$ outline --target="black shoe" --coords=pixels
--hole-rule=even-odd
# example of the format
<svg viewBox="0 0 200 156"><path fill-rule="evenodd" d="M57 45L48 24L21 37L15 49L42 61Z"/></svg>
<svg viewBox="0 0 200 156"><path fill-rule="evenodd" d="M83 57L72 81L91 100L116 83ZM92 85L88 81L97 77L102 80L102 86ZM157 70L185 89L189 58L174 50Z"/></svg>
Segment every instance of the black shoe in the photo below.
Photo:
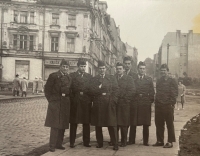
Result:
<svg viewBox="0 0 200 156"><path fill-rule="evenodd" d="M136 143L134 142L130 142L130 141L126 144L131 145Z"/></svg>
<svg viewBox="0 0 200 156"><path fill-rule="evenodd" d="M55 152L55 148L49 148L50 153L51 152Z"/></svg>
<svg viewBox="0 0 200 156"><path fill-rule="evenodd" d="M102 148L104 146L102 145L98 145L100 144L96 145L96 148Z"/></svg>
<svg viewBox="0 0 200 156"><path fill-rule="evenodd" d="M91 145L89 144L84 144L83 146L87 147L91 147Z"/></svg>
<svg viewBox="0 0 200 156"><path fill-rule="evenodd" d="M172 148L173 146L173 144L168 142L169 143L167 143L162 147L165 148Z"/></svg>
<svg viewBox="0 0 200 156"><path fill-rule="evenodd" d="M74 144L70 144L70 147L73 148L76 146Z"/></svg>
<svg viewBox="0 0 200 156"><path fill-rule="evenodd" d="M149 144L147 143L143 143L144 146L149 146Z"/></svg>
<svg viewBox="0 0 200 156"><path fill-rule="evenodd" d="M156 142L156 143L152 145L155 147L160 146L164 146L164 143L162 142Z"/></svg>
<svg viewBox="0 0 200 156"><path fill-rule="evenodd" d="M114 144L112 142L108 142L109 146L114 146Z"/></svg>
<svg viewBox="0 0 200 156"><path fill-rule="evenodd" d="M121 143L120 147L126 147L127 145L128 144L122 143Z"/></svg>
<svg viewBox="0 0 200 156"><path fill-rule="evenodd" d="M119 151L118 145L115 145L113 148L113 150L117 151L118 149Z"/></svg>
<svg viewBox="0 0 200 156"><path fill-rule="evenodd" d="M61 146L57 146L56 149L66 150L65 149L65 147Z"/></svg>

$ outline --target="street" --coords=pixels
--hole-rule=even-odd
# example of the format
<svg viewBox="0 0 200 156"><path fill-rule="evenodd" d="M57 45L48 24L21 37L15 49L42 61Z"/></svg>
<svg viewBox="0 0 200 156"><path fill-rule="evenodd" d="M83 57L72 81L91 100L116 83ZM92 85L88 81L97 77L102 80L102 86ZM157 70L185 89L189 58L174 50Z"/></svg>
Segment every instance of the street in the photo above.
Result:
<svg viewBox="0 0 200 156"><path fill-rule="evenodd" d="M29 99L21 99L14 102L9 102L9 101L0 103L0 141L0 155L2 156L13 155L23 155L28 153L35 149L47 144L48 144L49 140L49 134L50 130L48 127L44 127L44 123L46 115L47 105L47 100L43 97L39 97L41 98ZM68 130L66 130L65 135L65 137L69 137ZM78 133L80 133L81 128L78 128Z"/></svg>
<svg viewBox="0 0 200 156"><path fill-rule="evenodd" d="M42 147L42 146L46 145L46 150L48 150L49 134L49 128L44 127L44 122L46 114L47 104L47 100L43 97L38 97L34 99L21 99L17 101L9 102L1 102L0 107L0 140L1 140L0 145L0 155L3 156L13 155L17 156L26 155L36 155L34 154L30 154L30 152ZM179 133L184 124L191 118L200 112L200 108L199 106L200 102L200 98L195 98L189 97L187 99L187 103L184 110L178 110L180 111L175 110L175 120L176 134L177 141L174 148L169 150L170 152L174 151L178 152L178 143ZM153 144L155 140L155 133L154 129L155 129L153 114L152 115L152 122L150 138L150 143ZM82 138L78 137L77 144L80 144L78 148L84 149L81 144L80 145ZM137 136L138 140L137 142L141 141L141 135L139 130ZM69 138L69 130L66 130L65 134L65 138ZM96 142L95 137L92 137L92 145L95 146ZM80 133L82 128L79 126L77 133ZM112 152L111 148L107 148L107 152ZM73 149L68 152L78 151ZM110 140L106 136L105 141ZM148 147L142 147L148 151ZM96 150L94 147L90 150ZM134 146L134 149L138 147ZM67 143L68 141L63 142ZM65 145L67 148L69 147ZM127 148L131 148L129 146Z"/></svg>

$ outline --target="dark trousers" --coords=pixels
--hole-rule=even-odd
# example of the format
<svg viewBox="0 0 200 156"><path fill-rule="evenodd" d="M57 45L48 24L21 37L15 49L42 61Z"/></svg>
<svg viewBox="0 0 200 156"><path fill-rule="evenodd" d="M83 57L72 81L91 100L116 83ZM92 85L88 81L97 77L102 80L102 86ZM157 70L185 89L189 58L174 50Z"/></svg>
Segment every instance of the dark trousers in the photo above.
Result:
<svg viewBox="0 0 200 156"><path fill-rule="evenodd" d="M22 98L24 94L26 98L26 91L22 91L22 96L21 94Z"/></svg>
<svg viewBox="0 0 200 156"><path fill-rule="evenodd" d="M17 95L18 97L19 95L19 91L17 90L13 90L13 96Z"/></svg>
<svg viewBox="0 0 200 156"><path fill-rule="evenodd" d="M84 145L88 145L90 142L90 125L88 124L83 124L83 141ZM70 123L70 143L72 146L75 142L77 129L77 124L75 123Z"/></svg>
<svg viewBox="0 0 200 156"><path fill-rule="evenodd" d="M127 126L119 126L117 128L118 129L118 134L119 134L119 129L121 131L121 142L122 144L127 144L127 133L128 133L128 127ZM119 136L119 135L118 135ZM119 137L118 138L119 138Z"/></svg>
<svg viewBox="0 0 200 156"><path fill-rule="evenodd" d="M111 141L115 147L116 146L118 145L118 138L117 131L117 127L109 126L108 129L111 140ZM102 127L96 126L95 129L96 133L96 137L98 145L101 145L99 146L103 145L103 136Z"/></svg>
<svg viewBox="0 0 200 156"><path fill-rule="evenodd" d="M175 137L174 122L174 108L171 106L160 106L158 107L159 106L155 107L155 118L156 132L157 140L158 142L162 142L163 144L164 140L164 137L165 123L166 122L168 133L168 142L170 142L171 143L176 141Z"/></svg>
<svg viewBox="0 0 200 156"><path fill-rule="evenodd" d="M149 139L149 126L147 125L143 125L143 143L148 143ZM136 133L136 126L130 126L129 138L129 142L135 143Z"/></svg>
<svg viewBox="0 0 200 156"><path fill-rule="evenodd" d="M51 128L50 133L50 140L49 144L50 148L54 148L57 147L62 146L62 144L63 142L65 129L63 129Z"/></svg>

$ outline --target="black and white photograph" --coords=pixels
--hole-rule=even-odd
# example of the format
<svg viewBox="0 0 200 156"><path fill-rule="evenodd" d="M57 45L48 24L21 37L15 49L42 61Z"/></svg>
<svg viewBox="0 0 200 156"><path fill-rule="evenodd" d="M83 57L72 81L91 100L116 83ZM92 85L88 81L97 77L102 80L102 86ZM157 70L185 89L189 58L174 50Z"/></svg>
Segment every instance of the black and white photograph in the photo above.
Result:
<svg viewBox="0 0 200 156"><path fill-rule="evenodd" d="M58 0L0 0L0 156L200 156L200 0Z"/></svg>

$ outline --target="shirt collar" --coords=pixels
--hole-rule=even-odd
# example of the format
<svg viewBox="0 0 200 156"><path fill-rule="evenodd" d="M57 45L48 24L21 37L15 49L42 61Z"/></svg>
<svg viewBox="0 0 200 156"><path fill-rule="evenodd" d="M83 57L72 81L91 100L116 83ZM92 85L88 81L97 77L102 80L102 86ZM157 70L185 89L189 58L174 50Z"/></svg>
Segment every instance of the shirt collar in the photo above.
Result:
<svg viewBox="0 0 200 156"><path fill-rule="evenodd" d="M99 74L101 75L99 76L104 78L105 76L105 74Z"/></svg>
<svg viewBox="0 0 200 156"><path fill-rule="evenodd" d="M142 80L143 79L145 75L140 76L138 73L138 76L139 80L142 76Z"/></svg>
<svg viewBox="0 0 200 156"><path fill-rule="evenodd" d="M117 74L118 78L122 78L123 76L123 74L119 75L118 76Z"/></svg>

